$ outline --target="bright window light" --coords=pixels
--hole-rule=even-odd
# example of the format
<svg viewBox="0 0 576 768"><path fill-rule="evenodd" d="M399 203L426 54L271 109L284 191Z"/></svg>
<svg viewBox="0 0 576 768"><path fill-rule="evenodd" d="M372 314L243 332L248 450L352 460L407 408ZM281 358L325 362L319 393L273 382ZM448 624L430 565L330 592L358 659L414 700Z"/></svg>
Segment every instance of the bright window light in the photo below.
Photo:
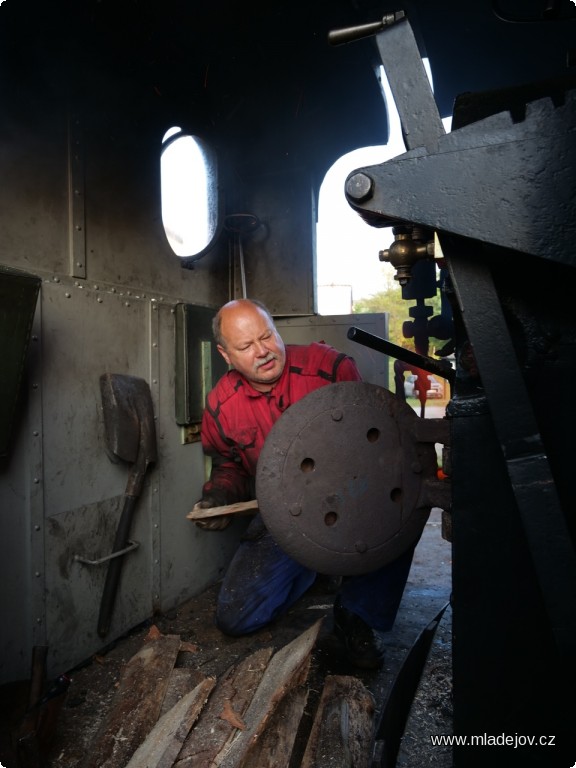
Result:
<svg viewBox="0 0 576 768"><path fill-rule="evenodd" d="M161 208L163 225L169 244L176 255L183 258L198 256L206 250L216 235L218 224L218 195L217 172L215 157L206 144L200 138L184 133L180 127L173 127L166 132L163 138L163 146L161 156Z"/></svg>
<svg viewBox="0 0 576 768"><path fill-rule="evenodd" d="M390 228L374 228L365 223L350 206L345 198L344 189L345 180L349 173L359 167L380 164L406 152L399 115L384 68L380 66L376 71L386 105L389 125L389 139L386 145L359 148L339 158L328 171L320 188L317 233L317 309L321 315L350 314L352 302L366 297L385 289L391 279L393 284L393 267L378 260L379 251L387 248L392 240ZM432 75L428 59L424 58L423 63L433 89ZM450 132L451 116L442 119L446 132Z"/></svg>

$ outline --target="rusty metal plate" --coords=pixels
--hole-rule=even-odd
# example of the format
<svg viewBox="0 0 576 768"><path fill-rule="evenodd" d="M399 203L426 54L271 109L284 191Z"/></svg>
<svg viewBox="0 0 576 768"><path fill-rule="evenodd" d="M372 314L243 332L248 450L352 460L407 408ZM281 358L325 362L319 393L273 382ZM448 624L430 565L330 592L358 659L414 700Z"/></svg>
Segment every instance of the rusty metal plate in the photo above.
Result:
<svg viewBox="0 0 576 768"><path fill-rule="evenodd" d="M430 507L423 504L423 486L427 478L435 478L437 466L434 443L417 442L414 436L418 416L406 403L384 388L363 382L341 382L316 390L290 407L274 425L261 452L256 474L256 493L261 513L268 529L282 548L298 562L321 573L336 575L352 575L370 572L394 560L418 538L429 515Z"/></svg>

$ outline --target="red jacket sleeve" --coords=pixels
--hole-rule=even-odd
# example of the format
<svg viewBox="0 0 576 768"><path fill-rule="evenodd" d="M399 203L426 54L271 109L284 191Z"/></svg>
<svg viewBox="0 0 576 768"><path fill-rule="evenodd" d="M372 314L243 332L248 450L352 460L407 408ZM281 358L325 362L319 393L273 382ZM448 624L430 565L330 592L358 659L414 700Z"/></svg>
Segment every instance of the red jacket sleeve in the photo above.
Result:
<svg viewBox="0 0 576 768"><path fill-rule="evenodd" d="M361 381L362 377L352 357L344 356L338 366L336 373L336 381Z"/></svg>
<svg viewBox="0 0 576 768"><path fill-rule="evenodd" d="M212 464L210 478L203 486L202 493L204 497L216 494L218 498L223 494L222 503L227 504L239 501L247 501L254 497L253 482L239 460L235 460L230 448L220 434L216 423L209 409L205 408L203 417L201 434L204 453L211 459Z"/></svg>

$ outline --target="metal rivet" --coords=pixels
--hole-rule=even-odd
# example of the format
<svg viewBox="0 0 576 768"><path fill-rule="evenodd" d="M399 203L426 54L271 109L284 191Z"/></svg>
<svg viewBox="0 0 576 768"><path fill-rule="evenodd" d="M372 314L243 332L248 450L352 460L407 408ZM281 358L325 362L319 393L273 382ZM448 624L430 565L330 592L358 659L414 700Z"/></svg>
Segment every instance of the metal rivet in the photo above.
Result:
<svg viewBox="0 0 576 768"><path fill-rule="evenodd" d="M355 550L359 553L364 553L366 552L368 547L366 543L362 541L357 541L355 544Z"/></svg>
<svg viewBox="0 0 576 768"><path fill-rule="evenodd" d="M293 516L299 516L302 512L301 506L300 505L297 505L290 507L290 514Z"/></svg>
<svg viewBox="0 0 576 768"><path fill-rule="evenodd" d="M332 420L337 421L341 421L343 418L343 411L339 409L335 409L331 414Z"/></svg>

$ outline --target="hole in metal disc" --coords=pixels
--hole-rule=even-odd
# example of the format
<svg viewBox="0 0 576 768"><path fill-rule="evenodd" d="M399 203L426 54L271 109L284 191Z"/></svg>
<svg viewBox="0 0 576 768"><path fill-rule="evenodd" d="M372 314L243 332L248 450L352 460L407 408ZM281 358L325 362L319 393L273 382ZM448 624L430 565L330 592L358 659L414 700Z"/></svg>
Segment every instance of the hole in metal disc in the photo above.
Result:
<svg viewBox="0 0 576 768"><path fill-rule="evenodd" d="M374 427L369 429L366 436L368 441L372 443L377 442L380 436L380 430Z"/></svg>
<svg viewBox="0 0 576 768"><path fill-rule="evenodd" d="M391 500L396 503L400 503L402 499L402 489L398 488L393 488L391 491L390 496Z"/></svg>
<svg viewBox="0 0 576 768"><path fill-rule="evenodd" d="M325 514L324 521L327 526L331 526L335 524L337 522L338 516L335 512L332 511Z"/></svg>
<svg viewBox="0 0 576 768"><path fill-rule="evenodd" d="M307 473L307 472L311 472L313 471L315 467L315 463L313 459L309 458L305 458L301 463L300 467L302 472Z"/></svg>

